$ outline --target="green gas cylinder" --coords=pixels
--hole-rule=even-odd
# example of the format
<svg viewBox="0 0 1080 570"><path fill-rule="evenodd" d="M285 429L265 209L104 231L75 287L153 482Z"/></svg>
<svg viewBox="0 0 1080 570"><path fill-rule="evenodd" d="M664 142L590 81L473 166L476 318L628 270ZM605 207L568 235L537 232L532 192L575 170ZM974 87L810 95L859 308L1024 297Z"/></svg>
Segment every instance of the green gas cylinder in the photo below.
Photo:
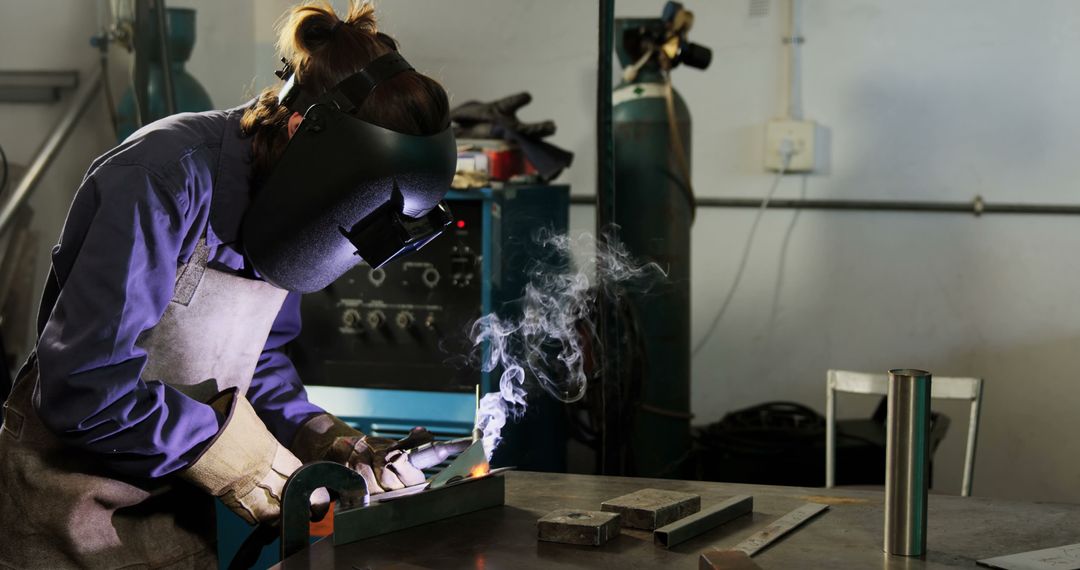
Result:
<svg viewBox="0 0 1080 570"><path fill-rule="evenodd" d="M619 237L631 255L641 262L655 262L668 273L667 277L644 291L628 291L629 301L636 315L643 340L645 369L636 373L643 377L631 441L634 475L672 477L681 475L681 466L690 449L690 234L693 208L684 185L684 174L672 148L664 80L657 59L653 58L629 81L623 81L613 90L613 119L615 178L614 222L619 228ZM634 30L655 28L661 24L657 19L617 19L615 27L616 53L624 69L638 61L641 54L635 52ZM688 107L678 92L674 92L674 115L688 164L691 145L691 120Z"/></svg>
<svg viewBox="0 0 1080 570"><path fill-rule="evenodd" d="M184 65L191 55L195 42L195 9L166 8L170 66L174 88L176 112L193 112L210 110L214 107L204 87L185 69ZM146 123L166 115L163 72L155 27L148 25L139 28L152 36L140 43L148 52L148 86L149 112L144 114ZM118 109L118 138L122 141L139 128L134 89L130 87L123 93Z"/></svg>

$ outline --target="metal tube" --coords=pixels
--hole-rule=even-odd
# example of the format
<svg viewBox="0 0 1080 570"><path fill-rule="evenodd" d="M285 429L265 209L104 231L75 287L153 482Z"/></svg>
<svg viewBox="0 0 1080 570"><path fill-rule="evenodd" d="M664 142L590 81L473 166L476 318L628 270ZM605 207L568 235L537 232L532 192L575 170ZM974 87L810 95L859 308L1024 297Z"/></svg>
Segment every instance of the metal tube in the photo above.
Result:
<svg viewBox="0 0 1080 570"><path fill-rule="evenodd" d="M657 529L654 532L654 540L656 544L665 548L670 548L697 536L705 532L753 511L753 497L748 495L739 495L706 509Z"/></svg>
<svg viewBox="0 0 1080 570"><path fill-rule="evenodd" d="M159 44L159 55L163 82L165 109L166 116L176 114L175 93L172 73L167 21L167 12L164 0L157 0L155 4L157 33Z"/></svg>
<svg viewBox="0 0 1080 570"><path fill-rule="evenodd" d="M842 210L856 211L915 212L940 213L958 213L979 216L985 214L1011 214L1080 215L1080 205L1058 204L991 203L980 201L958 202L869 200L783 199L772 198L769 202L768 209ZM716 198L700 197L695 201L698 208L761 208L761 198ZM595 205L595 197L587 195L576 195L571 197L571 203L575 205Z"/></svg>
<svg viewBox="0 0 1080 570"><path fill-rule="evenodd" d="M887 406L887 422L884 551L889 555L920 556L926 552L927 507L929 472L929 447L931 388L931 373L920 370L897 369L889 371L889 384Z"/></svg>
<svg viewBox="0 0 1080 570"><path fill-rule="evenodd" d="M98 68L93 71L90 77L75 94L71 104L35 155L22 178L14 189L10 197L0 210L0 235L4 232L10 224L19 208L32 192L87 108L94 99L103 82L102 70Z"/></svg>

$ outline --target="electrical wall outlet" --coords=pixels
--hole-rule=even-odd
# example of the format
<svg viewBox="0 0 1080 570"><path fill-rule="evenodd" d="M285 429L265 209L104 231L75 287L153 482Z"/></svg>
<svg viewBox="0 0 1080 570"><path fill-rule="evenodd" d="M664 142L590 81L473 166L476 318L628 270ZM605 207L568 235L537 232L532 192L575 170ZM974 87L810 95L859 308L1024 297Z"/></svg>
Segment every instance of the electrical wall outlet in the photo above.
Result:
<svg viewBox="0 0 1080 570"><path fill-rule="evenodd" d="M785 119L773 119L766 124L765 149L765 166L768 170L779 171L783 168L784 162L783 158L785 153L790 153L791 158L784 172L800 173L813 172L815 165L815 142L817 126L814 121Z"/></svg>

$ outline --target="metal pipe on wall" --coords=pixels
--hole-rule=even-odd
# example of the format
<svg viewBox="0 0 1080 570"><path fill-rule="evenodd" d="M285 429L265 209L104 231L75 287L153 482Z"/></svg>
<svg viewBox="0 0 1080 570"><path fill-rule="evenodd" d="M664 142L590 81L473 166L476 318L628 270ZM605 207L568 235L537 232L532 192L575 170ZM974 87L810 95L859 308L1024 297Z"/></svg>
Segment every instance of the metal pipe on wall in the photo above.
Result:
<svg viewBox="0 0 1080 570"><path fill-rule="evenodd" d="M92 101L102 86L104 79L100 68L95 68L90 77L76 92L70 105L37 152L22 178L14 189L10 197L0 210L0 235L4 232L10 224L19 208L32 192Z"/></svg>
<svg viewBox="0 0 1080 570"><path fill-rule="evenodd" d="M970 202L902 201L886 200L840 200L818 199L774 199L769 200L768 209L844 210L853 211L909 212L946 213L960 213L978 216L986 214L1071 215L1080 215L1080 205L1060 204L990 203L978 198ZM698 207L709 208L749 208L756 209L761 207L761 200L757 198L704 198L698 197L696 203ZM595 201L594 197L586 195L571 196L571 205L593 205Z"/></svg>

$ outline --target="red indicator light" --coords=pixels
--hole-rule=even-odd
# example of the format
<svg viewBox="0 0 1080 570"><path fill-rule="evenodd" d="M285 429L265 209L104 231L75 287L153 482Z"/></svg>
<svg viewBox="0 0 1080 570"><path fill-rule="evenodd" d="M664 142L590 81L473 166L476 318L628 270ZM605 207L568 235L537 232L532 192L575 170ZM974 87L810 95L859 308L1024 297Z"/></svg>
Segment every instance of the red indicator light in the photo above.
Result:
<svg viewBox="0 0 1080 570"><path fill-rule="evenodd" d="M463 220L458 220L456 223L456 227L460 229L464 229L466 226L466 222Z"/></svg>

